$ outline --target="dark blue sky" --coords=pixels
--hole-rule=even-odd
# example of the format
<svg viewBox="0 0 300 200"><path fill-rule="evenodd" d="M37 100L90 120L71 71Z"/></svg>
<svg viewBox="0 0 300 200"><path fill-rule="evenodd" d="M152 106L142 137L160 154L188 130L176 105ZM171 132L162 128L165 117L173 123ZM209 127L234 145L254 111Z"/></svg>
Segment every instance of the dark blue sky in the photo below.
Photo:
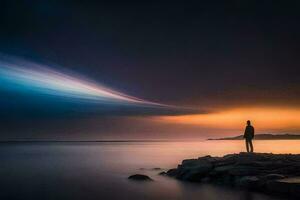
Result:
<svg viewBox="0 0 300 200"><path fill-rule="evenodd" d="M3 0L0 6L0 52L47 65L66 68L128 94L152 101L174 105L195 107L200 110L219 109L241 105L288 105L299 106L300 87L299 72L299 53L300 38L299 15L300 3L296 1L275 1L265 0L227 1L161 2L126 1L105 3L98 1L39 1L25 0L21 1ZM20 124L21 129L25 127L33 127L34 119L28 119L28 123L16 119L9 123ZM113 129L109 120L103 120L102 131L109 132ZM12 133L19 132L18 128L2 125L2 129ZM82 124L83 130L95 126ZM2 99L9 99L6 93L2 93ZM12 97L17 100L24 101L16 95ZM6 104L2 103L0 109L6 109ZM67 128L73 122L65 122ZM42 132L40 128L34 131Z"/></svg>

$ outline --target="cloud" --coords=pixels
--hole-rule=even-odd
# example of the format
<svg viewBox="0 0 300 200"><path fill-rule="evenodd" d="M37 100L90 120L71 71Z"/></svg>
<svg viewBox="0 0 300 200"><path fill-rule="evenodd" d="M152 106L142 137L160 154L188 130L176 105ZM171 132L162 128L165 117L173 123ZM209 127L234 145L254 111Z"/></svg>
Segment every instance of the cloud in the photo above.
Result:
<svg viewBox="0 0 300 200"><path fill-rule="evenodd" d="M0 76L2 95L1 102L2 115L11 116L38 116L54 116L59 114L63 117L67 115L72 116L89 114L102 115L172 115L195 112L195 109L183 108L149 101L120 92L98 83L82 77L70 71L66 72L59 71L47 66L21 60L15 58L7 57L0 62Z"/></svg>

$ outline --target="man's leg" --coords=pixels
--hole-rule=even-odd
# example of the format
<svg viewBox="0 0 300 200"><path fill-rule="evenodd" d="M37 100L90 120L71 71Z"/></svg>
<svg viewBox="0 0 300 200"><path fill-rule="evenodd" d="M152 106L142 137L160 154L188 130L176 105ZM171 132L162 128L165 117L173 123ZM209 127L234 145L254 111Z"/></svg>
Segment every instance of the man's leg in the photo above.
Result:
<svg viewBox="0 0 300 200"><path fill-rule="evenodd" d="M251 152L253 152L253 146L252 139L250 140L249 141Z"/></svg>
<svg viewBox="0 0 300 200"><path fill-rule="evenodd" d="M247 152L249 152L249 148L248 141L246 138L245 141Z"/></svg>

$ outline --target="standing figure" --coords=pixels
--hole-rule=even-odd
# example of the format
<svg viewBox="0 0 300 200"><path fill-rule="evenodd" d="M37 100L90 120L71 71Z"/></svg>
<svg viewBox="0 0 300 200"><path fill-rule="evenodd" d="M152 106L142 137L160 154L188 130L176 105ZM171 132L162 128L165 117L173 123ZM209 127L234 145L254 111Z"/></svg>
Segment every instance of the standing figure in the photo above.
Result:
<svg viewBox="0 0 300 200"><path fill-rule="evenodd" d="M249 121L248 119L247 124L244 134L244 135L246 146L247 152L253 152L253 147L252 140L254 137L254 128L251 124L250 119Z"/></svg>

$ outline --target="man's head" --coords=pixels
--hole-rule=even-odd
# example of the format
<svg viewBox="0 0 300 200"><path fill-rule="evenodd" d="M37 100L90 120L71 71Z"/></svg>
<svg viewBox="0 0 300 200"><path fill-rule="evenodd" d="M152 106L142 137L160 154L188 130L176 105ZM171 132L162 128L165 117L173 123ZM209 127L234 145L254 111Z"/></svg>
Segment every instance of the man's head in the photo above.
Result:
<svg viewBox="0 0 300 200"><path fill-rule="evenodd" d="M251 121L249 119L247 122L247 125L251 125Z"/></svg>

